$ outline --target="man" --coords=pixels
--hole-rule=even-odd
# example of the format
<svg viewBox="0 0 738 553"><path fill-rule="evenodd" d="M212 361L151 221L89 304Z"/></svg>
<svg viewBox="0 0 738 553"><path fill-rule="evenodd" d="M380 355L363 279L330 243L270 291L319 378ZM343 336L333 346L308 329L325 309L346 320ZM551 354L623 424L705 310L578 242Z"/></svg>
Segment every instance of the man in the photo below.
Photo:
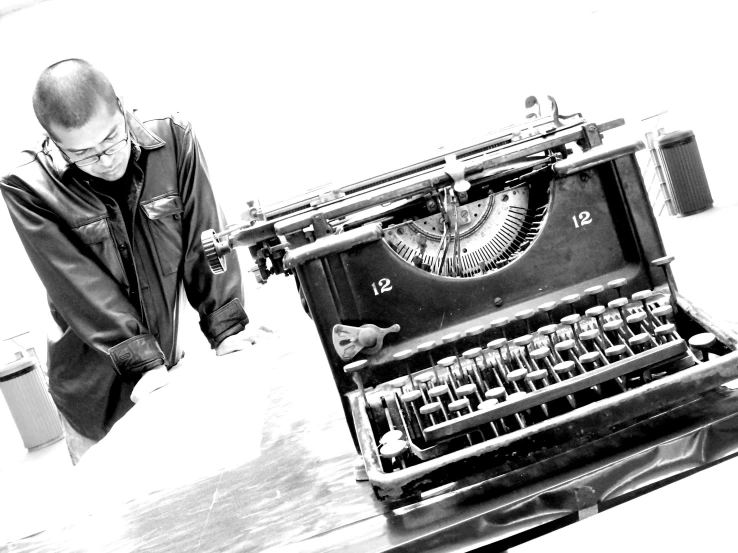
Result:
<svg viewBox="0 0 738 553"><path fill-rule="evenodd" d="M205 161L190 124L176 117L147 119L125 110L104 74L84 60L68 59L46 68L38 79L33 97L33 110L48 135L37 150L25 150L23 163L0 181L0 187L12 219L30 259L46 289L52 316L60 331L50 338L48 346L49 390L62 416L73 462L107 433L138 399L167 383L167 370L179 361L183 353L177 340L179 312L186 298L199 313L200 327L218 356L254 343L243 306L241 274L235 257L228 260L229 272L215 276L208 270L200 240L202 230L224 227L223 217L215 202Z"/></svg>

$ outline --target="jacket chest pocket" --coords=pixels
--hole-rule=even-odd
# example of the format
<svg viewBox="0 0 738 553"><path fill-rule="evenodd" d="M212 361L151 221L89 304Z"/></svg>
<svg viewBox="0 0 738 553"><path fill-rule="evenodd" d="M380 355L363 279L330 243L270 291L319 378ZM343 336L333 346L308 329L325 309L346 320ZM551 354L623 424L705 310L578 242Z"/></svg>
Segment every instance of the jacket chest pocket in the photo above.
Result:
<svg viewBox="0 0 738 553"><path fill-rule="evenodd" d="M183 205L180 197L176 193L159 197L141 203L140 206L145 214L161 269L161 274L166 275L177 272L182 259L183 243L182 230L182 223Z"/></svg>
<svg viewBox="0 0 738 553"><path fill-rule="evenodd" d="M71 229L74 234L85 244L94 255L110 272L117 281L128 287L129 285L116 242L110 228L108 217L102 217L99 219Z"/></svg>

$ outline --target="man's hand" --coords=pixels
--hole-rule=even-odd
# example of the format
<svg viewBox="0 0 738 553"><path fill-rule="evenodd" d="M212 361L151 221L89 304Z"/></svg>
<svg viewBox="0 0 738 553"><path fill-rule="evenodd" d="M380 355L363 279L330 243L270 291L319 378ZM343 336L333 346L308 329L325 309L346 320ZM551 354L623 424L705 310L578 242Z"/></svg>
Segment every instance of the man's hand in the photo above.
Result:
<svg viewBox="0 0 738 553"><path fill-rule="evenodd" d="M165 365L161 365L144 373L138 382L132 390L130 398L133 403L136 403L146 396L169 383L169 374Z"/></svg>
<svg viewBox="0 0 738 553"><path fill-rule="evenodd" d="M216 355L220 356L228 354L233 352L242 350L263 340L274 337L274 332L270 329L264 326L253 327L248 326L243 331L225 338L216 348Z"/></svg>

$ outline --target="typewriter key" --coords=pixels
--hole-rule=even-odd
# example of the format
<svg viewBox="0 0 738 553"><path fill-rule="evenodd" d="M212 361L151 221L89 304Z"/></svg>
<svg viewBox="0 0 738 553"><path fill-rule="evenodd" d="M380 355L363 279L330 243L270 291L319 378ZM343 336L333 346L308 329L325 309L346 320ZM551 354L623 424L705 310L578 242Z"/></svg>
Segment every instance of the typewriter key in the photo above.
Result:
<svg viewBox="0 0 738 553"><path fill-rule="evenodd" d="M607 358L609 362L613 363L619 361L625 357L627 353L626 346L622 344L618 344L606 348L604 353Z"/></svg>
<svg viewBox="0 0 738 553"><path fill-rule="evenodd" d="M701 359L704 363L709 360L709 354L712 350L714 354L714 346L717 342L717 337L713 334L708 332L697 334L691 337L688 342L691 347L701 352Z"/></svg>
<svg viewBox="0 0 738 553"><path fill-rule="evenodd" d="M468 329L464 332L464 336L469 337L477 337L476 343L480 348L483 347L483 342L482 344L481 335L486 331L486 327L482 325L478 325Z"/></svg>
<svg viewBox="0 0 738 553"><path fill-rule="evenodd" d="M544 381L539 383L543 386L548 385L546 380L547 374L546 370L540 369L534 371L527 374L525 378L527 382L532 383L536 383L542 380ZM535 386L530 387L531 391L534 391L538 388Z"/></svg>
<svg viewBox="0 0 738 553"><path fill-rule="evenodd" d="M545 369L552 378L555 383L560 381L557 374L552 370L556 359L552 362L551 350L547 347L544 346L532 351L530 356L540 369L540 363L543 363Z"/></svg>
<svg viewBox="0 0 738 553"><path fill-rule="evenodd" d="M363 398L365 405L368 405L368 403L364 387L363 378L360 372L367 365L368 361L366 359L355 361L344 366L344 372L352 375L352 378L356 384Z"/></svg>
<svg viewBox="0 0 738 553"><path fill-rule="evenodd" d="M538 310L545 313L547 317L550 324L555 324L552 314L553 309L557 306L557 302L553 301L544 303L538 306Z"/></svg>
<svg viewBox="0 0 738 553"><path fill-rule="evenodd" d="M439 377L437 370L436 364L430 351L437 346L435 341L427 341L417 346L417 351L422 353L423 352L427 352L428 357L430 365L429 366L433 371L435 376L436 382L440 382Z"/></svg>
<svg viewBox="0 0 738 553"><path fill-rule="evenodd" d="M608 288L615 289L618 295L618 298L623 298L621 291L622 287L626 285L627 279L623 278L619 278L611 281L607 283Z"/></svg>
<svg viewBox="0 0 738 553"><path fill-rule="evenodd" d="M448 407L448 411L454 414L454 416L459 417L471 411L470 410L470 403L468 398L463 397L450 403Z"/></svg>
<svg viewBox="0 0 738 553"><path fill-rule="evenodd" d="M599 305L590 308L585 311L585 315L593 319L599 328L600 332L604 333L603 326L603 316L607 310L605 306Z"/></svg>
<svg viewBox="0 0 738 553"><path fill-rule="evenodd" d="M454 391L460 384L457 379L456 373L454 369L454 365L456 365L458 361L457 357L451 356L442 359L438 361L438 365L443 368L447 370L447 377L445 382L449 384Z"/></svg>
<svg viewBox="0 0 738 553"><path fill-rule="evenodd" d="M670 265L675 260L674 256L667 256L654 260L651 262L654 266L658 266L662 268L666 278L670 293L669 302L674 312L678 311L677 296L676 297L677 290Z"/></svg>
<svg viewBox="0 0 738 553"><path fill-rule="evenodd" d="M535 311L531 309L526 309L517 312L514 316L516 320L524 321L526 326L526 330L528 335L532 334L531 323L531 319L535 313Z"/></svg>
<svg viewBox="0 0 738 553"><path fill-rule="evenodd" d="M649 349L651 342L651 336L645 332L640 332L642 333L635 334L628 339L628 343L635 355L641 353Z"/></svg>
<svg viewBox="0 0 738 553"><path fill-rule="evenodd" d="M389 442L393 441L402 440L403 436L403 432L399 430L392 430L385 433L381 438L379 442L380 445L383 445Z"/></svg>
<svg viewBox="0 0 738 553"><path fill-rule="evenodd" d="M566 296L561 299L562 304L566 304L570 306L571 314L577 314L576 308L576 304L582 297L578 294L572 294Z"/></svg>
<svg viewBox="0 0 738 553"><path fill-rule="evenodd" d="M517 369L507 374L506 378L508 382L512 385L516 393L521 391L518 385L518 382L526 378L528 371L522 367L521 369Z"/></svg>
<svg viewBox="0 0 738 553"><path fill-rule="evenodd" d="M632 299L635 302L640 302L643 310L647 317L649 325L652 329L659 324L648 306L647 300L653 296L653 292L650 290L643 290L633 294Z"/></svg>
<svg viewBox="0 0 738 553"><path fill-rule="evenodd" d="M501 348L507 345L507 340L500 338L502 339L493 340L487 344L488 350L492 352L491 365L491 373L493 376L494 384L501 387L505 376L511 369L506 364L502 354ZM496 357L493 352L498 352Z"/></svg>
<svg viewBox="0 0 738 553"><path fill-rule="evenodd" d="M666 343L672 341L682 339L677 332L675 325L671 323L668 323L663 325L657 326L654 331L656 336L661 339L662 343Z"/></svg>
<svg viewBox="0 0 738 553"><path fill-rule="evenodd" d="M623 328L624 324L622 320L618 319L611 320L603 325L603 329L610 344L615 345L625 342L629 336L625 332Z"/></svg>
<svg viewBox="0 0 738 553"><path fill-rule="evenodd" d="M580 315L575 313L567 316L561 319L561 323L569 327L570 338L573 339L579 352L582 353L585 351L578 337L579 333L581 333L581 329L580 325L581 317Z"/></svg>
<svg viewBox="0 0 738 553"><path fill-rule="evenodd" d="M529 349L533 341L533 335L527 334L514 339L513 344L519 348L517 352L513 352L514 358L518 360L518 366L523 367L530 371L535 369L529 359Z"/></svg>
<svg viewBox="0 0 738 553"><path fill-rule="evenodd" d="M575 367L575 363L572 361L564 361L553 366L553 372L558 375L561 380L565 379L570 378L574 375Z"/></svg>
<svg viewBox="0 0 738 553"><path fill-rule="evenodd" d="M482 372L487 369L486 362L481 347L476 347L461 353L464 358L472 361L472 365L471 369L474 376L473 380L482 392L487 388L486 384L481 375Z"/></svg>
<svg viewBox="0 0 738 553"><path fill-rule="evenodd" d="M417 385L416 388L422 392L425 403L429 401L427 393L435 377L432 372L425 372L413 377Z"/></svg>
<svg viewBox="0 0 738 553"><path fill-rule="evenodd" d="M507 396L506 390L502 387L496 387L488 389L484 394L486 399L496 399L500 401L504 400Z"/></svg>
<svg viewBox="0 0 738 553"><path fill-rule="evenodd" d="M407 360L414 355L414 351L410 349L406 349L396 353L393 355L393 359L400 361L403 361L402 365L403 365L407 375L408 380L412 388L415 389L415 384L413 380L410 364Z"/></svg>
<svg viewBox="0 0 738 553"><path fill-rule="evenodd" d="M589 372L597 368L601 362L601 355L597 352L587 352L578 358L583 367L584 367L585 371Z"/></svg>
<svg viewBox="0 0 738 553"><path fill-rule="evenodd" d="M394 440L396 441L391 441L384 444L380 447L380 454L383 458L390 459L393 465L396 459L404 470L406 465L404 458L404 454L408 448L407 442L403 440Z"/></svg>
<svg viewBox="0 0 738 553"><path fill-rule="evenodd" d="M620 315L621 320L626 321L627 315L624 310L624 308L630 301L626 298L621 297L608 302L608 308L615 310L617 310Z"/></svg>
<svg viewBox="0 0 738 553"><path fill-rule="evenodd" d="M497 399L489 399L480 403L478 407L478 410L482 410L489 409L496 406L499 403Z"/></svg>
<svg viewBox="0 0 738 553"><path fill-rule="evenodd" d="M555 345L555 350L559 355L559 357L563 360L565 356L575 356L576 352L576 345L573 339L567 339L559 342Z"/></svg>
<svg viewBox="0 0 738 553"><path fill-rule="evenodd" d="M600 337L600 333L599 329L592 329L583 332L578 335L579 339L582 344L587 352L601 352L598 342L597 342Z"/></svg>
<svg viewBox="0 0 738 553"><path fill-rule="evenodd" d="M673 317L674 310L673 310L671 305L666 305L657 307L652 310L653 315L662 323L660 324L672 323L674 322Z"/></svg>
<svg viewBox="0 0 738 553"><path fill-rule="evenodd" d="M408 378L407 376L403 376L394 379L388 382L389 385L397 389L402 389L408 382Z"/></svg>
<svg viewBox="0 0 738 553"><path fill-rule="evenodd" d="M534 392L539 389L545 388L548 384L547 378L547 371L540 369L529 373L525 376L525 381L530 392ZM539 406L545 418L549 418L549 411L547 403L541 403Z"/></svg>
<svg viewBox="0 0 738 553"><path fill-rule="evenodd" d="M509 323L509 319L507 317L503 317L491 321L490 326L493 329L498 329L502 334L502 336L505 340L504 345L508 360L510 360L510 352L509 348L507 332L505 327Z"/></svg>
<svg viewBox="0 0 738 553"><path fill-rule="evenodd" d="M467 384L460 386L457 390L457 395L461 398L471 396L478 395L478 390L476 384L470 383L472 384Z"/></svg>
<svg viewBox="0 0 738 553"><path fill-rule="evenodd" d="M643 326L644 321L646 321L647 317L646 313L638 311L638 312L632 313L626 317L626 323L634 335L643 332L647 331Z"/></svg>
<svg viewBox="0 0 738 553"><path fill-rule="evenodd" d="M421 415L425 416L430 422L431 426L436 424L436 422L434 414L441 412L442 406L440 402L430 402L420 407L419 411Z"/></svg>
<svg viewBox="0 0 738 553"><path fill-rule="evenodd" d="M604 286L600 285L595 285L584 290L584 294L593 298L594 306L599 306L599 296L604 290Z"/></svg>
<svg viewBox="0 0 738 553"><path fill-rule="evenodd" d="M412 404L422 398L422 393L418 390L413 390L406 392L400 396L400 400L404 403L408 404Z"/></svg>

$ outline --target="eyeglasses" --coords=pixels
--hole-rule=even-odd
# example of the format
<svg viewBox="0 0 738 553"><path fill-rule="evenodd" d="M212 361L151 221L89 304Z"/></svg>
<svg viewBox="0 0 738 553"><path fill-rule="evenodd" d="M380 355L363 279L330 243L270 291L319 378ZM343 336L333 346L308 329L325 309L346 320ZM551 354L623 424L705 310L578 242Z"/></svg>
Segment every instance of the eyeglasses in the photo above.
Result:
<svg viewBox="0 0 738 553"><path fill-rule="evenodd" d="M84 167L92 165L98 162L102 156L111 156L119 152L125 147L129 140L128 128L126 123L126 136L120 141L114 144L99 154L90 156L76 161L70 161L70 163L79 167Z"/></svg>
<svg viewBox="0 0 738 553"><path fill-rule="evenodd" d="M121 140L112 145L101 153L100 154L92 155L76 161L72 161L68 156L54 140L54 142L59 150L67 161L69 163L78 167L85 167L90 166L96 163L104 156L112 156L119 152L126 146L129 141L130 137L127 121L125 114L119 101L119 106L124 116L125 128L125 137Z"/></svg>

